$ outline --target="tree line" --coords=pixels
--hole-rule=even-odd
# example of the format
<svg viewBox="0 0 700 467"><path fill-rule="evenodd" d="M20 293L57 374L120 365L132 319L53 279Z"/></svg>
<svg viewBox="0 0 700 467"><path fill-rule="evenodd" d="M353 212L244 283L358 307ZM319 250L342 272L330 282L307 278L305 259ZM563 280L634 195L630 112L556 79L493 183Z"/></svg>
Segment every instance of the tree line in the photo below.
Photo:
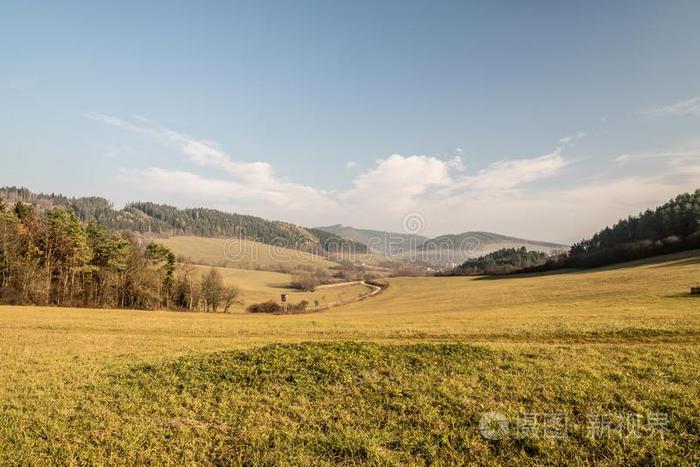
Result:
<svg viewBox="0 0 700 467"><path fill-rule="evenodd" d="M136 202L127 204L123 209L115 209L111 203L105 199L97 197L70 198L62 195L34 193L25 188L11 187L0 188L0 197L13 201L18 201L35 206L41 212L56 207L60 207L72 211L81 221L99 224L111 230L167 235L193 235L207 237L226 237L243 238L323 255L341 253L355 254L368 252L367 248L364 244L344 239L336 235L316 229L305 228L290 223L266 220L258 217L202 208L180 209L171 206L149 202Z"/></svg>
<svg viewBox="0 0 700 467"><path fill-rule="evenodd" d="M444 273L446 275L482 275L539 272L568 268L586 268L597 267L681 251L700 248L700 190L690 193L681 194L655 209L649 209L635 216L630 216L600 231L588 239L583 240L572 245L567 253L551 255L524 249L503 249L466 262L459 266Z"/></svg>
<svg viewBox="0 0 700 467"><path fill-rule="evenodd" d="M690 193L681 194L655 209L649 209L635 216L630 216L598 232L590 238L573 244L563 264L568 267L593 267L644 258L651 256L696 248L700 248L700 190Z"/></svg>
<svg viewBox="0 0 700 467"><path fill-rule="evenodd" d="M106 227L95 222L84 223L70 210L50 207L40 213L32 206L19 201L9 207L0 197L0 303L67 306L151 309L173 309L197 311L228 311L238 295L237 289L225 286L219 273L214 268L202 277L190 266L176 264L175 254L164 246L153 241L144 247L130 234L109 231Z"/></svg>
<svg viewBox="0 0 700 467"><path fill-rule="evenodd" d="M459 266L448 272L448 275L482 275L507 274L524 269L544 264L548 260L548 255L542 252L536 251L529 251L524 247L519 248L508 248L500 249L473 259L469 259Z"/></svg>

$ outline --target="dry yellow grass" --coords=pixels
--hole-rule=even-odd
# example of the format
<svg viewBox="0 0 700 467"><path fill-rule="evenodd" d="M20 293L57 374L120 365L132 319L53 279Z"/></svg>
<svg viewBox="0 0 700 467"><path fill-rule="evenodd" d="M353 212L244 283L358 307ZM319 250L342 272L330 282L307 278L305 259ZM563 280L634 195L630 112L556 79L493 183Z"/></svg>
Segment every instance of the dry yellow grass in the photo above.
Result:
<svg viewBox="0 0 700 467"><path fill-rule="evenodd" d="M231 307L231 311L241 313L248 305L271 300L279 301L281 293L288 294L291 303L298 303L304 300L308 301L310 307L314 307L317 300L320 307L351 301L359 296L370 292L369 288L360 284L352 284L330 288L320 288L313 292L300 291L289 287L292 276L288 274L267 271L263 271L216 267L226 284L238 287L241 293L238 303ZM194 269L201 274L209 270L209 266L194 265Z"/></svg>
<svg viewBox="0 0 700 467"><path fill-rule="evenodd" d="M290 270L299 266L329 268L338 265L320 256L297 250L273 246L248 240L234 239L209 238L192 236L175 236L165 239L160 239L156 241L170 248L176 255L189 258L195 263L216 266L225 266L243 269L272 269L282 267Z"/></svg>
<svg viewBox="0 0 700 467"><path fill-rule="evenodd" d="M674 338L696 338L700 332L700 299L688 295L689 288L700 276L700 252L693 251L625 267L527 277L515 276L503 279L484 279L469 277L391 278L389 288L377 297L314 314L294 316L226 315L218 314L48 308L40 307L0 307L0 325L4 330L25 329L51 330L55 327L65 332L78 333L86 329L107 335L124 333L127 339L143 333L154 336L163 335L167 346L173 345L169 337L176 337L183 342L194 336L201 336L205 341L221 339L221 346L338 338L360 340L411 339L489 341L509 341L581 339L625 338L625 332L642 332ZM278 298L279 290L273 285L287 279L288 275L266 272L223 269L229 280L249 289L255 298Z"/></svg>
<svg viewBox="0 0 700 467"><path fill-rule="evenodd" d="M700 252L696 250L628 264L588 271L576 271L549 275L517 276L495 279L466 277L402 278L391 279L391 286L385 293L370 301L357 303L332 312L332 320L359 326L364 323L386 332L398 332L400 327L406 332L432 336L486 339L501 336L511 339L520 339L532 335L572 333L578 334L602 332L610 334L633 329L654 329L658 331L695 332L700 328L700 299L689 296L689 287L700 280Z"/></svg>

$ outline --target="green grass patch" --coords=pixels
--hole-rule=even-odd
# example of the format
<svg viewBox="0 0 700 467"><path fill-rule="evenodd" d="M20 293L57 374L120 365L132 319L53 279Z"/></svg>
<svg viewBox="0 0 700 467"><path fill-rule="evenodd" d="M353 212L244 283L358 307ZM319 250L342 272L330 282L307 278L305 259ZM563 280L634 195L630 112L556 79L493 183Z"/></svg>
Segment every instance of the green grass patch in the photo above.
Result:
<svg viewBox="0 0 700 467"><path fill-rule="evenodd" d="M656 463L684 464L700 462L700 426L697 377L700 369L700 351L695 347L666 348L653 346L623 347L528 346L518 350L456 344L387 345L349 342L329 343L276 344L248 350L206 353L114 371L104 382L82 386L79 404L65 414L54 414L51 426L33 427L14 448L26 443L33 453L60 462L115 462L265 464L414 464L447 463L558 464L602 463L610 465ZM638 414L642 417L661 412L670 416L664 433L640 432L640 438L626 433L592 437L587 419L590 414ZM479 431L480 416L489 410L504 413L512 424L508 434L492 442ZM544 431L544 415L566 413L569 426L561 440ZM539 414L543 429L526 437L515 433L516 419L523 414ZM10 462L28 462L27 451L0 451ZM3 423L13 422L3 413Z"/></svg>

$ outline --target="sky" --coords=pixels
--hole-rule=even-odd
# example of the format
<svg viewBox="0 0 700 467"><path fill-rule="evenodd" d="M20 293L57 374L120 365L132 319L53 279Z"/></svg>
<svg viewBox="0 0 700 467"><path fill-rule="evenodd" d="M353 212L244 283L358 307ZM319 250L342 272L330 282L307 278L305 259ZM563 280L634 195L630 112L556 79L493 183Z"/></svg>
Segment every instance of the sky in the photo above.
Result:
<svg viewBox="0 0 700 467"><path fill-rule="evenodd" d="M700 186L700 2L694 1L432 1L274 2L196 1L102 2L5 0L0 7L0 185L26 186L34 191L105 197L119 207L131 201L155 201L182 207L207 207L314 226L336 224L434 235L476 230L565 243L577 241L620 219Z"/></svg>

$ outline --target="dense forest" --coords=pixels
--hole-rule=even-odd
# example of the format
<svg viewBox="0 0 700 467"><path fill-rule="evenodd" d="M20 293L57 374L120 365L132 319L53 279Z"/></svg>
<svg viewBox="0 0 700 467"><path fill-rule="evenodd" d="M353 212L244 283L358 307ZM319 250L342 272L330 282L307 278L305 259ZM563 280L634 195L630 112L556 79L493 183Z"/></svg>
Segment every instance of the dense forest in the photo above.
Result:
<svg viewBox="0 0 700 467"><path fill-rule="evenodd" d="M342 251L348 253L364 253L368 251L366 246L317 229L309 229L281 221L269 221L258 217L224 212L205 208L179 209L171 206L147 202L130 203L120 210L115 209L109 201L98 197L69 198L62 195L34 193L25 188L5 187L0 189L0 197L10 202L20 201L35 207L40 213L55 207L59 207L71 210L81 221L96 223L112 230L164 235L193 235L207 237L232 237L243 238L318 254L335 253Z"/></svg>
<svg viewBox="0 0 700 467"><path fill-rule="evenodd" d="M694 248L700 248L700 189L692 193L682 194L655 209L650 209L636 216L632 216L602 230L589 239L577 243L572 246L565 261L566 267L593 267Z"/></svg>
<svg viewBox="0 0 700 467"><path fill-rule="evenodd" d="M454 275L505 274L525 272L541 272L566 268L584 268L597 267L685 250L700 248L700 189L692 193L681 194L668 202L658 207L620 221L611 227L607 227L589 238L574 244L567 253L548 255L522 249L503 249L469 261L443 274Z"/></svg>
<svg viewBox="0 0 700 467"><path fill-rule="evenodd" d="M548 260L548 255L542 252L536 251L529 251L524 247L519 248L508 248L495 251L477 258L468 260L459 266L449 271L446 275L480 275L507 274L524 269L544 264Z"/></svg>
<svg viewBox="0 0 700 467"><path fill-rule="evenodd" d="M221 276L213 269L201 279L186 265L177 265L175 255L164 246L153 242L142 248L129 234L112 232L96 222L84 223L69 209L49 208L39 213L30 205L19 202L9 207L0 197L0 303L118 308L156 309L160 308L211 311L227 311L237 298L238 290L224 285Z"/></svg>

